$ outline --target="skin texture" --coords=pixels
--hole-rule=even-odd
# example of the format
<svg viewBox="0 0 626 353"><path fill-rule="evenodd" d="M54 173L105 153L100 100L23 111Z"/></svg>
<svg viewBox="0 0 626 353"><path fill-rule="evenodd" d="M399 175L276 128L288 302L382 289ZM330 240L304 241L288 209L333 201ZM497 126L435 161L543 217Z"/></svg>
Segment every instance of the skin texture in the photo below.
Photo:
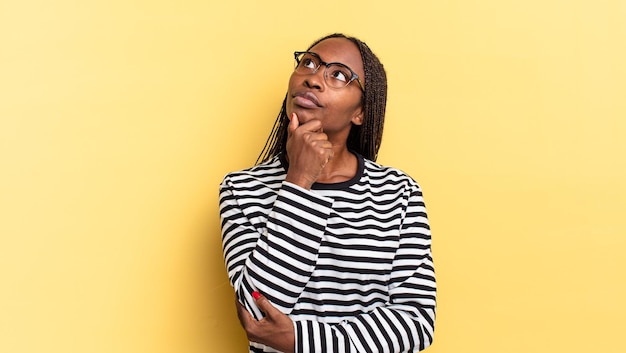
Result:
<svg viewBox="0 0 626 353"><path fill-rule="evenodd" d="M357 166L356 157L347 150L346 142L352 125L361 125L363 115L361 101L362 92L355 81L340 89L328 87L324 80L324 68L322 67L314 74L302 75L294 72L290 77L286 105L287 113L290 118L289 133L287 143L287 155L290 165L286 180L309 190L314 182L323 182L327 183L345 181L355 175ZM363 65L358 47L345 38L330 38L319 43L311 49L327 62L341 62L356 72L359 77L364 77ZM300 96L304 94L313 94L316 105Z"/></svg>
<svg viewBox="0 0 626 353"><path fill-rule="evenodd" d="M265 315L263 319L257 321L245 308L245 307L236 300L237 312L239 320L246 333L247 337L249 341L261 343L286 353L292 353L295 349L295 332L292 320L273 306L262 294L259 298L255 299L255 303Z"/></svg>
<svg viewBox="0 0 626 353"><path fill-rule="evenodd" d="M357 157L348 151L346 143L351 127L362 123L363 115L361 99L363 94L357 83L353 82L343 88L337 89L326 86L323 66L314 74L303 75L294 72L290 77L286 105L288 115L290 119L286 149L290 167L285 180L309 190L314 182L333 183L349 180L357 173ZM239 320L250 341L261 343L284 352L294 352L295 334L293 322L288 316L277 309L262 295L255 300L257 305L266 317L257 321L237 300L236 304ZM359 50L355 44L344 38L328 38L309 50L316 53L326 62L339 62L349 66L363 81L364 75L363 64Z"/></svg>

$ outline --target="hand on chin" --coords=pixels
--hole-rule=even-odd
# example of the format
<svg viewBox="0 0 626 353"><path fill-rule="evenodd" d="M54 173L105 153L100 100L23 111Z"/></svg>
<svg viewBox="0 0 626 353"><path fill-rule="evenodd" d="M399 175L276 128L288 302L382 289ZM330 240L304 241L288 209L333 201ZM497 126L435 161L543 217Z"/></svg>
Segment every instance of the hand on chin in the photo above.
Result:
<svg viewBox="0 0 626 353"><path fill-rule="evenodd" d="M312 120L316 119L320 120L320 119L317 113L316 115L316 110L314 109L301 108L301 107L296 106L291 109L287 111L288 117L291 117L293 113L296 113L298 117L300 124L303 124Z"/></svg>

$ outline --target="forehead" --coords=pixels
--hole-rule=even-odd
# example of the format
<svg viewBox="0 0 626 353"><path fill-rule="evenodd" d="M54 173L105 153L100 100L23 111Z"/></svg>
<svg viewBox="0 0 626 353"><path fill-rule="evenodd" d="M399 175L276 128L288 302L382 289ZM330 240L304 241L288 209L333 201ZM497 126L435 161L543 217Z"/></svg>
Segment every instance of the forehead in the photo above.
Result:
<svg viewBox="0 0 626 353"><path fill-rule="evenodd" d="M360 77L364 77L363 63L362 61L360 52L357 46L351 41L345 38L328 38L317 44L309 50L316 53L326 62L338 62L346 65L356 72Z"/></svg>

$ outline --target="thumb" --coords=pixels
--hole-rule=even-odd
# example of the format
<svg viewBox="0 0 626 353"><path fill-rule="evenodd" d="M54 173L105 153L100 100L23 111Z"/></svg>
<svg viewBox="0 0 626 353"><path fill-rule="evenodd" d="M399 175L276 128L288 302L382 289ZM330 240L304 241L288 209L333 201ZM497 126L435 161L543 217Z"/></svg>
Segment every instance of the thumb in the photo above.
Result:
<svg viewBox="0 0 626 353"><path fill-rule="evenodd" d="M292 113L292 117L291 118L288 126L288 130L291 132L295 131L299 126L299 121L296 113Z"/></svg>

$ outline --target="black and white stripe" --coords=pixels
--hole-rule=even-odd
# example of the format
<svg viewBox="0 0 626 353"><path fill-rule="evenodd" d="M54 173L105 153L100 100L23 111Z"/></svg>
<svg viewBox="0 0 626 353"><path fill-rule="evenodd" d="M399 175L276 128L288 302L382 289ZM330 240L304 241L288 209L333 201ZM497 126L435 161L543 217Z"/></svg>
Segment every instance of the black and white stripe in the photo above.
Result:
<svg viewBox="0 0 626 353"><path fill-rule="evenodd" d="M223 249L228 275L239 299L257 320L262 317L251 295L251 291L259 291L293 320L296 334L296 352L416 352L429 346L433 339L436 296L436 289L431 250L431 237L421 190L414 180L397 169L381 166L360 156L357 176L348 181L335 184L314 184L312 191L284 181L286 174L285 164L277 157L261 165L226 175L220 187L220 207ZM250 352L275 352L270 348L251 342Z"/></svg>

